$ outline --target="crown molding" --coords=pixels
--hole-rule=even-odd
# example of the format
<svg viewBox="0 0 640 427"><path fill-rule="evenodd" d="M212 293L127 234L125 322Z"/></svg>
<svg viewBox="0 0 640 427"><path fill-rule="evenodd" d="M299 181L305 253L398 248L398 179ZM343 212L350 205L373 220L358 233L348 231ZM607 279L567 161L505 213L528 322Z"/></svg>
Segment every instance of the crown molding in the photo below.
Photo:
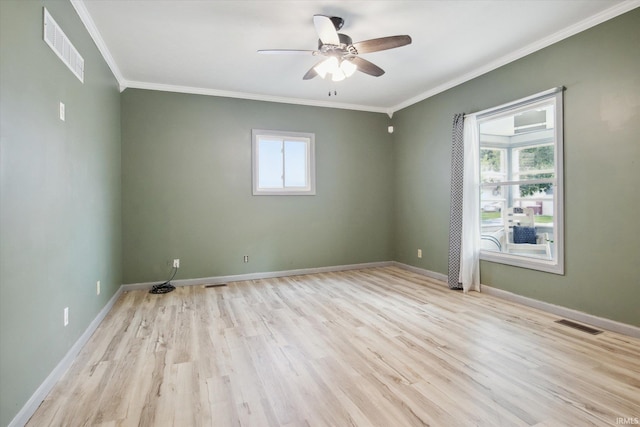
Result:
<svg viewBox="0 0 640 427"><path fill-rule="evenodd" d="M508 54L472 71L453 78L429 90L390 107L379 107L363 105L274 96L249 93L228 91L206 88L162 84L149 82L129 81L125 79L112 56L85 5L83 0L70 0L70 1L115 77L119 84L121 92L129 87L134 88L224 97L300 105L351 110L380 113L386 114L391 118L395 112L422 101L519 59L632 10L640 6L640 0L628 0L617 4L601 12L553 34Z"/></svg>
<svg viewBox="0 0 640 427"><path fill-rule="evenodd" d="M392 113L417 103L452 88L533 53L602 23L632 10L640 6L640 0L629 0L618 4L601 12L564 29L515 51L470 72L454 78L444 83L394 106L387 109Z"/></svg>
<svg viewBox="0 0 640 427"><path fill-rule="evenodd" d="M196 87L163 84L137 81L126 81L125 88L131 88L151 90L192 94L222 97L279 103L281 103L310 106L352 110L379 113L387 113L387 109L383 107L377 107L362 105L331 102L306 99L273 96L249 93L229 91Z"/></svg>
<svg viewBox="0 0 640 427"><path fill-rule="evenodd" d="M111 71L118 82L121 92L127 87L123 84L125 80L117 64L111 54L85 5L83 0L70 0L71 3L94 42Z"/></svg>

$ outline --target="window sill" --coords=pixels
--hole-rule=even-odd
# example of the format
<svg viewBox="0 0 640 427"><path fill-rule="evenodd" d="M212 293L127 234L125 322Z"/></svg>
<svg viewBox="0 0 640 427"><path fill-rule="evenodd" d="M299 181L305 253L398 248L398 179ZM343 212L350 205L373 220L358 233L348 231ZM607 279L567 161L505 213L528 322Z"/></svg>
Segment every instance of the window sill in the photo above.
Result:
<svg viewBox="0 0 640 427"><path fill-rule="evenodd" d="M540 271L561 275L564 275L564 267L562 263L557 260L552 260L540 259L531 257L492 251L480 250L480 259L486 261L493 262Z"/></svg>

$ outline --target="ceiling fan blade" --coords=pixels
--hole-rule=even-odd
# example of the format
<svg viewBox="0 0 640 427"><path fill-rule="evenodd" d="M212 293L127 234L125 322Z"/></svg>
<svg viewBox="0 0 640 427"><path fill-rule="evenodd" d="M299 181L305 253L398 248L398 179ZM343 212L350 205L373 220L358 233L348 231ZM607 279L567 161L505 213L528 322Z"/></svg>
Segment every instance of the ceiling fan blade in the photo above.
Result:
<svg viewBox="0 0 640 427"><path fill-rule="evenodd" d="M314 15L313 20L316 30L320 39L323 44L340 45L339 37L334 25L330 17L322 15Z"/></svg>
<svg viewBox="0 0 640 427"><path fill-rule="evenodd" d="M264 50L258 50L257 52L261 54L283 54L304 55L317 55L318 52L314 50L306 50L284 49L266 49Z"/></svg>
<svg viewBox="0 0 640 427"><path fill-rule="evenodd" d="M412 41L411 37L407 35L396 35L398 36L381 37L383 38L372 39L355 43L353 45L359 54L374 52L395 48L410 44Z"/></svg>
<svg viewBox="0 0 640 427"><path fill-rule="evenodd" d="M386 72L376 65L366 60L359 57L355 57L350 60L356 65L358 70L364 73L377 77L382 75Z"/></svg>
<svg viewBox="0 0 640 427"><path fill-rule="evenodd" d="M308 80L312 79L318 75L315 69L319 64L319 63L318 63L313 66L313 67L309 69L305 75L303 76L303 80ZM325 60L321 61L320 60L320 64L322 62Z"/></svg>

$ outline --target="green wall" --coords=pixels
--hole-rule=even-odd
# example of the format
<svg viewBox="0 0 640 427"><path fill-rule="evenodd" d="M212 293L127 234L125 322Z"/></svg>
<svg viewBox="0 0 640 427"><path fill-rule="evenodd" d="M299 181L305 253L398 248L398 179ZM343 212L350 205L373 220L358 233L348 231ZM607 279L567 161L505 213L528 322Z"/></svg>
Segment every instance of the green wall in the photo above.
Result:
<svg viewBox="0 0 640 427"><path fill-rule="evenodd" d="M640 49L640 8L630 12L398 112L394 116L395 133L396 215L396 260L447 275L450 156L452 118L455 112L475 112L558 86L566 86L564 98L565 200L565 275L561 276L488 262L481 262L481 283L529 297L630 324L640 326L640 245L638 219L640 208ZM423 248L424 259L416 259L416 248Z"/></svg>
<svg viewBox="0 0 640 427"><path fill-rule="evenodd" d="M56 366L121 285L120 99L116 82L71 5L68 1L24 1L2 0L0 4L0 370L0 425L7 425ZM46 7L85 59L85 80L84 85L72 74L42 39L43 5ZM59 101L66 104L66 122L58 119ZM63 326L63 307L70 307L70 324ZM96 296L96 283L101 280L102 295Z"/></svg>
<svg viewBox="0 0 640 427"><path fill-rule="evenodd" d="M557 86L565 86L566 275L561 276L485 262L481 263L483 284L640 327L640 262L637 214L640 209L639 137L640 133L640 8L394 114L395 134L385 132L390 119L382 114L130 89L120 94L115 80L68 1L0 0L0 425L8 425L122 284L165 280L170 272L168 260L182 259L177 279L185 279L394 260L443 274L447 274L451 122L454 113L477 111ZM251 196L251 132L252 128L312 132L316 133L317 196ZM85 84L80 83L42 40L42 5L46 6L86 60ZM67 121L58 120L58 102L67 104ZM70 307L70 325L62 327L63 307ZM100 297L94 292L97 279L103 284ZM423 249L423 259L416 258L417 248Z"/></svg>
<svg viewBox="0 0 640 427"><path fill-rule="evenodd" d="M122 95L123 211L123 283L135 283L166 280L170 272L169 260L181 259L181 267L175 279L184 279L329 266L392 260L393 192L393 146L387 130L388 117L382 114L183 94L127 89ZM251 128L315 133L317 192L316 196L253 196L251 182ZM249 255L249 263L243 263L243 255Z"/></svg>

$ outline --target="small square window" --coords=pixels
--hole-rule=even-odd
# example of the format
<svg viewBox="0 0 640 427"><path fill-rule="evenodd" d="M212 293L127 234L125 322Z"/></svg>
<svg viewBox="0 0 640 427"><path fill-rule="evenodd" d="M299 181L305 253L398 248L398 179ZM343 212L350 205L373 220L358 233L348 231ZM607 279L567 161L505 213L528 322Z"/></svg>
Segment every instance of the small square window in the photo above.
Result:
<svg viewBox="0 0 640 427"><path fill-rule="evenodd" d="M314 148L315 136L311 133L307 133L261 130L253 129L252 134L252 149L253 163L252 168L253 180L253 195L315 195L315 179Z"/></svg>

